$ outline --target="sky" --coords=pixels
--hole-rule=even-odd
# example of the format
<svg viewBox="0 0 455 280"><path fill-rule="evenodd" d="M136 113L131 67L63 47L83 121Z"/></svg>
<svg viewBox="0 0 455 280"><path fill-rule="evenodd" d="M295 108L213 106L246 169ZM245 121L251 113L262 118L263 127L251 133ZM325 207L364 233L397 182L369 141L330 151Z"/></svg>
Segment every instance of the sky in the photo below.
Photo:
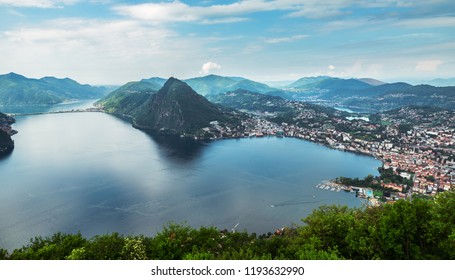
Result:
<svg viewBox="0 0 455 280"><path fill-rule="evenodd" d="M259 81L293 81L303 77L325 75L346 78L374 78L388 82L425 80L455 77L455 0L243 0L201 1L179 0L166 1L62 0L0 0L0 74L15 72L31 78L40 78L45 76L68 77L83 83L98 85L120 85L128 82L156 76L166 78L171 76L183 79L211 74L227 76L239 76Z"/></svg>

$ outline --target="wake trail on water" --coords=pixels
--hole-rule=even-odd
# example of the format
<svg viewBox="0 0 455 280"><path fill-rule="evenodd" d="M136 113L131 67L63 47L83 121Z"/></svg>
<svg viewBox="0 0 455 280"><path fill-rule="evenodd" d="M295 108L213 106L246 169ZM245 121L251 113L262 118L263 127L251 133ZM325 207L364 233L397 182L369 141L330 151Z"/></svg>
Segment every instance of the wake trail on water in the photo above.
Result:
<svg viewBox="0 0 455 280"><path fill-rule="evenodd" d="M302 198L287 201L275 204L270 205L270 207L279 207L288 206L299 205L317 203L322 202L322 200L314 200L315 196L313 196L313 200L298 201Z"/></svg>
<svg viewBox="0 0 455 280"><path fill-rule="evenodd" d="M285 203L273 204L269 207L275 208L273 207L281 207L285 206L300 205L314 203L318 203L322 201L323 200L320 200L316 201L307 201L301 202L289 203Z"/></svg>

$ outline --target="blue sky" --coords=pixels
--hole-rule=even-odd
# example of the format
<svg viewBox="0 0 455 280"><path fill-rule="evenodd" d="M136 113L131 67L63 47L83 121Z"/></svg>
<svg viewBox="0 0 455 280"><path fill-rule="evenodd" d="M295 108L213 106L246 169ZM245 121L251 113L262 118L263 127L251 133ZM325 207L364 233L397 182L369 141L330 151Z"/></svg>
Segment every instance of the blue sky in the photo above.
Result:
<svg viewBox="0 0 455 280"><path fill-rule="evenodd" d="M455 0L369 0L309 0L177 1L51 0L0 0L0 74L14 72L30 77L39 78L44 76L69 77L83 83L98 84L119 84L152 76L186 78L210 74L241 76L260 81L294 80L306 76L328 75L338 77L369 77L387 81L413 81L455 77Z"/></svg>

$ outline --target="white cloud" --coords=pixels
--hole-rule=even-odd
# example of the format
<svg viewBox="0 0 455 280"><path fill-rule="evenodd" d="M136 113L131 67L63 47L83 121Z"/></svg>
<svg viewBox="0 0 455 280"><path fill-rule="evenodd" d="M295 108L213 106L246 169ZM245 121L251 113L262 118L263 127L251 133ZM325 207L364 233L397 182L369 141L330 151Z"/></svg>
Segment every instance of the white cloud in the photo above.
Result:
<svg viewBox="0 0 455 280"><path fill-rule="evenodd" d="M76 19L61 19L47 22L41 26L9 30L4 32L0 32L0 53L2 53L2 62L0 66L0 72L17 72L32 77L41 77L47 75L68 76L85 83L121 83L145 77L159 74L168 76L172 74L181 75L186 75L197 66L190 63L182 67L181 60L190 57L200 59L198 50L202 49L203 42L197 38L189 38L181 37L167 28L147 26L135 21L111 21Z"/></svg>
<svg viewBox="0 0 455 280"><path fill-rule="evenodd" d="M229 23L243 21L248 19L238 16L259 12L277 10L285 10L292 9L292 5L284 5L278 1L250 0L246 0L235 2L231 4L226 4L206 6L191 6L176 0L172 2L150 3L131 5L120 5L113 8L117 13L134 18L155 23L172 22L190 22L213 23ZM298 1L283 1L281 2L299 2Z"/></svg>
<svg viewBox="0 0 455 280"><path fill-rule="evenodd" d="M339 75L339 74L335 72L336 67L334 65L330 65L326 68L328 69L327 74L327 75L331 76L335 76Z"/></svg>
<svg viewBox="0 0 455 280"><path fill-rule="evenodd" d="M433 72L437 71L438 67L443 63L443 61L437 60L426 60L424 61L419 61L415 67L415 71L418 72Z"/></svg>
<svg viewBox="0 0 455 280"><path fill-rule="evenodd" d="M453 28L454 25L455 27L455 17L447 16L440 16L442 17L422 18L409 19L398 21L397 20L396 25L411 28L419 27L420 28L427 28L448 27Z"/></svg>
<svg viewBox="0 0 455 280"><path fill-rule="evenodd" d="M79 0L0 0L0 6L26 7L43 8L57 8L62 6L67 5L73 4Z"/></svg>
<svg viewBox="0 0 455 280"><path fill-rule="evenodd" d="M270 44L283 43L288 42L292 42L303 39L308 37L308 35L294 35L294 36L275 38L270 38L265 40L266 43Z"/></svg>
<svg viewBox="0 0 455 280"><path fill-rule="evenodd" d="M356 8L367 9L379 8L412 7L418 7L423 10L430 11L434 10L437 16L444 9L437 10L436 6L444 6L451 7L451 0L437 0L433 1L417 0L413 1L393 0L326 0L322 2L318 0L240 0L236 2L228 4L217 4L211 5L208 3L216 3L216 1L205 3L207 5L189 5L178 0L170 2L147 3L118 5L114 6L113 10L119 14L129 17L146 21L152 23L183 22L193 22L207 24L228 23L239 22L248 20L247 16L256 13L270 11L281 11L287 14L288 17L303 17L313 19L330 18L338 20L335 27L343 28L346 19L339 19L341 15L348 15L352 14L352 9ZM434 15L427 24L439 25L453 22L448 17L444 19L433 19ZM414 19L407 20L400 18L400 14L395 14L396 18L392 21L398 21L403 20L404 24L414 24ZM386 21L395 17L393 16L384 14L384 18L372 21ZM363 19L363 24L367 21L372 20L374 16ZM359 24L351 21L347 24L350 26ZM422 17L415 15L417 21Z"/></svg>
<svg viewBox="0 0 455 280"><path fill-rule="evenodd" d="M221 65L218 64L210 61L208 62L207 62L202 65L200 73L203 74L207 74L211 72L212 70L216 70L221 69Z"/></svg>

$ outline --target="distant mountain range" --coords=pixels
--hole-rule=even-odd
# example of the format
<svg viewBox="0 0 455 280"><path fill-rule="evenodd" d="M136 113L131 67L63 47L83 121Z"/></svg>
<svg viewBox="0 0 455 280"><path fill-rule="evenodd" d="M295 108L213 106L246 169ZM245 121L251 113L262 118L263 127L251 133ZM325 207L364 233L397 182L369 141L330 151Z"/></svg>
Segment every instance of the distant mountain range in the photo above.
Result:
<svg viewBox="0 0 455 280"><path fill-rule="evenodd" d="M209 76L195 78L184 80L187 84L200 94L204 96L214 95L236 90L238 89L242 89L263 94L276 95L282 93L280 89L273 88L265 84L257 82L243 78L237 77L226 77L214 75L207 75Z"/></svg>
<svg viewBox="0 0 455 280"><path fill-rule="evenodd" d="M449 78L443 79L440 78L436 79L419 81L416 83L414 84L424 84L441 87L450 86L455 86L455 78Z"/></svg>
<svg viewBox="0 0 455 280"><path fill-rule="evenodd" d="M227 77L215 75L208 75L203 77L199 77L182 80L197 93L210 99L220 94L242 90L272 96L277 96L290 100L304 101L331 107L345 107L360 111L373 112L392 109L410 105L420 105L435 106L455 111L455 86L436 87L429 85L420 85L414 86L405 82L387 83L372 78L350 79L333 78L328 76L304 77L279 88L275 88L264 84L240 77ZM0 105L35 105L54 104L69 100L100 98L106 93L107 88L82 85L70 79L59 79L51 77L47 77L40 79L30 79L14 73L0 76ZM141 104L154 93L161 89L168 80L158 77L154 77L128 83L113 91L107 107L119 114L129 114L137 104ZM444 84L451 83L451 79L433 80L437 83Z"/></svg>
<svg viewBox="0 0 455 280"><path fill-rule="evenodd" d="M60 79L53 77L46 77L39 79L31 79L15 73L11 73L4 75L0 75L0 105L50 105L72 100L94 99L102 97L106 92L106 88L100 87L95 87L88 85L82 85L68 78Z"/></svg>
<svg viewBox="0 0 455 280"><path fill-rule="evenodd" d="M437 87L429 85L421 85L413 86L409 84L401 82L395 83L386 83L372 79L343 79L324 76L318 77L309 77L303 78L289 85L285 89L287 98L294 100L306 101L333 107L347 107L367 111L377 111L388 110L405 106L413 105L426 106L435 106L451 110L455 110L455 87Z"/></svg>
<svg viewBox="0 0 455 280"><path fill-rule="evenodd" d="M240 77L229 77L214 75L208 75L203 77L198 77L182 80L184 82L200 95L207 96L221 94L229 91L233 91L238 89L242 89L263 94L274 95L283 95L284 93L282 90L268 86L268 85ZM146 82L155 84L154 90L156 90L163 86L167 79L156 77L145 79L135 83L142 83Z"/></svg>
<svg viewBox="0 0 455 280"><path fill-rule="evenodd" d="M286 112L292 110L287 101L279 96L273 96L254 92L242 89L238 89L227 93L208 96L208 100L214 103L219 104L226 107L238 110L254 111L267 112Z"/></svg>

